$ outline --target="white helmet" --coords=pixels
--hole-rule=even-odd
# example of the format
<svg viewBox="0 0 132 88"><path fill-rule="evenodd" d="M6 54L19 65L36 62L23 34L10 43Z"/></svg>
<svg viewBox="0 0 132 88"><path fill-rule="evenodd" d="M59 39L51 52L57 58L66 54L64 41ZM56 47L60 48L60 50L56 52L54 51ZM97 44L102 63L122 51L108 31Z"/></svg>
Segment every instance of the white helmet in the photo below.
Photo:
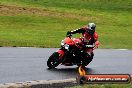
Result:
<svg viewBox="0 0 132 88"><path fill-rule="evenodd" d="M90 34L93 34L95 31L96 26L95 23L89 23L88 26L88 30L86 31Z"/></svg>

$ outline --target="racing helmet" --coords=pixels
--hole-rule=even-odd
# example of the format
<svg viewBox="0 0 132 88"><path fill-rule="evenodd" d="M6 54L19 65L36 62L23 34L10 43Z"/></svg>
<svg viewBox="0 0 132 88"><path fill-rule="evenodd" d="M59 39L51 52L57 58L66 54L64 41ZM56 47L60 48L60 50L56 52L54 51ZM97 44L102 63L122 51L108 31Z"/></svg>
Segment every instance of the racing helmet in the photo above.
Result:
<svg viewBox="0 0 132 88"><path fill-rule="evenodd" d="M89 34L93 34L95 31L96 26L95 23L90 23L89 22L88 27L87 33Z"/></svg>

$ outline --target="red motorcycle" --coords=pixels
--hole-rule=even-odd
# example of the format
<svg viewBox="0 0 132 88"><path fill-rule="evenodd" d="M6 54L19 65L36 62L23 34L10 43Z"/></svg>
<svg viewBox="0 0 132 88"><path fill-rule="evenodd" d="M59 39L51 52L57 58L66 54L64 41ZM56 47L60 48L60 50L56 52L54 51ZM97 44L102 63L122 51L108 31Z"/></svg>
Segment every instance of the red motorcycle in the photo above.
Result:
<svg viewBox="0 0 132 88"><path fill-rule="evenodd" d="M61 41L61 48L52 54L49 58L47 62L47 65L50 69L53 68L57 67L59 64L67 66L77 65L78 66L82 65L85 66L89 65L87 64L86 64L89 58L85 59L87 58L84 58L85 54L83 47L82 38L71 38L71 36L67 36L69 37L65 37L64 40ZM93 48L93 45L87 45L87 47L92 48Z"/></svg>

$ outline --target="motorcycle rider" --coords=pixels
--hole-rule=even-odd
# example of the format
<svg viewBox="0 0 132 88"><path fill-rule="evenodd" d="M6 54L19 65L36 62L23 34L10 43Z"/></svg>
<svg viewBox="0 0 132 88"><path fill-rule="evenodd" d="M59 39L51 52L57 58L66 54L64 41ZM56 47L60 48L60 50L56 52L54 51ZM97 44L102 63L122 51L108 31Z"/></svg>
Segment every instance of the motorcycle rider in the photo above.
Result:
<svg viewBox="0 0 132 88"><path fill-rule="evenodd" d="M95 30L96 26L95 23L90 23L86 26L81 28L75 29L77 30L69 31L67 32L67 36L71 36L72 34L81 33L82 33L82 37L80 38L83 44L82 45L83 48L82 48L84 51L85 52L84 59L88 59L87 62L83 63L86 65L88 65L92 60L94 55L93 50L98 47L99 43L98 39L98 35Z"/></svg>

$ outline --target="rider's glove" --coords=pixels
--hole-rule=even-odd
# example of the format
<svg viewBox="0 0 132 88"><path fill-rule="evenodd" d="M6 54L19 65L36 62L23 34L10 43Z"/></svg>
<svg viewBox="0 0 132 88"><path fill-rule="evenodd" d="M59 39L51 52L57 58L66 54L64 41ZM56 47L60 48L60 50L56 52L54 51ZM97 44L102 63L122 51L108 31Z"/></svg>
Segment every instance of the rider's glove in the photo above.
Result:
<svg viewBox="0 0 132 88"><path fill-rule="evenodd" d="M68 37L72 36L72 32L68 31L66 36Z"/></svg>

